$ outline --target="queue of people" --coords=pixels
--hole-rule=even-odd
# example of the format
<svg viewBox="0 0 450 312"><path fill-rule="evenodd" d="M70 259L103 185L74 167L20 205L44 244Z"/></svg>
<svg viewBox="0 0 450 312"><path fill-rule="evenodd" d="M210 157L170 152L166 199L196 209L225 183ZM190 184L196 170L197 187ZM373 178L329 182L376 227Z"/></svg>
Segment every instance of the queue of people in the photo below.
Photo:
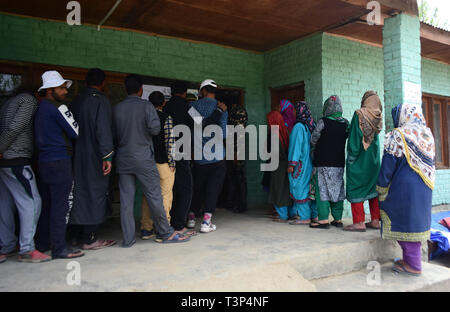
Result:
<svg viewBox="0 0 450 312"><path fill-rule="evenodd" d="M105 94L106 75L101 69L90 69L86 77L87 89L74 100L69 109L64 103L72 81L65 79L55 70L42 74L42 85L37 91L20 92L0 107L0 263L17 252L16 209L19 217L19 261L36 263L59 259L71 259L84 256L84 251L106 248L118 243L114 240L98 240L98 230L105 221L110 203L110 185L114 159L115 172L119 175L121 225L123 236L122 247L129 248L136 243L134 204L137 181L143 190L141 226L141 240L153 238L160 243L185 243L198 234L195 230L197 217L201 220L200 233L209 233L218 229L213 220L219 196L225 181L231 186L225 201L228 209L238 213L247 211L247 188L243 161L237 160L238 149L234 146L235 160L225 162L225 144L217 146L206 156L204 147L211 138L194 131L195 127L217 126L226 134L227 124L246 126L248 116L242 106L234 106L228 116L227 106L216 98L218 86L212 79L205 80L199 88L201 99L189 98L186 84L176 81L171 87L172 98L166 103L164 95L157 91L150 94L149 99L143 99L143 80L137 75L127 75L124 84L128 96L113 108ZM267 123L277 131L279 155L278 169L264 175L263 183L275 212L274 221L318 229L329 229L331 225L349 232L364 232L368 229L380 230L383 238L397 240L403 250L403 259L396 259L393 270L412 275L421 274L421 241L429 239L431 218L431 199L435 173L435 150L433 134L427 126L420 106L405 104L395 107L392 112L395 129L386 135L383 157L379 146L379 134L383 129L381 101L375 91L367 91L350 123L344 118L341 100L337 95L329 97L323 105L322 117L316 123L306 102L293 103L282 99L279 110L267 114ZM182 137L173 132L175 126L184 126L194 134L192 150L176 151L186 155L202 155L193 160L175 158L175 142ZM351 203L353 224L344 227L342 220L345 198ZM364 201L369 201L371 220L365 223ZM67 241L74 241L79 248L72 248Z"/></svg>
<svg viewBox="0 0 450 312"><path fill-rule="evenodd" d="M188 229L189 213L193 206L199 210L204 207L200 232L208 233L217 229L212 220L218 196L225 177L225 154L211 161L196 163L193 170L189 160L174 160L175 125L184 125L193 130L195 120L189 110L195 106L203 118L200 126L219 125L225 130L228 118L227 105L215 99L218 85L212 80L205 80L200 89L203 98L189 103L187 99L187 85L177 82L172 85L172 99L166 103L164 95L158 91L151 93L148 100L142 99L143 82L140 76L128 75L124 82L128 97L113 108L105 94L106 75L101 69L90 69L86 76L86 90L75 98L69 107L64 103L72 81L65 79L56 71L45 72L42 76L42 86L37 90L26 90L9 99L0 109L0 195L2 202L0 213L0 263L18 252L18 261L37 263L58 259L71 259L84 256L85 250L96 250L116 245L116 240L98 240L98 230L105 221L111 203L110 184L114 158L115 172L119 175L120 198L120 214L124 248L130 247L136 242L135 231L134 204L137 180L143 191L141 239L155 238L158 243L181 243L189 241L196 231ZM213 185L215 189L203 194L203 188ZM20 228L19 243L16 236L16 224ZM19 222L14 218L17 209ZM192 169L197 177L194 181Z"/></svg>
<svg viewBox="0 0 450 312"><path fill-rule="evenodd" d="M279 139L280 160L278 169L264 176L263 186L269 193L269 203L273 205L276 213L272 215L273 221L295 225L307 225L311 228L322 229L329 229L331 225L349 232L364 232L368 229L381 230L382 239L397 240L403 251L403 259L396 259L392 269L397 272L416 276L421 274L421 243L430 238L431 211L432 203L431 196L434 185L435 167L435 152L434 139L431 131L427 126L420 106L408 104L399 105L392 110L395 129L386 135L383 157L379 145L379 134L383 128L382 115L382 104L376 92L368 90L363 96L360 108L354 112L351 124L342 116L343 112L340 98L335 95L328 98L323 105L323 117L316 123L313 119L307 103L299 102L294 105L286 99L280 102L280 111L272 111L267 116L268 125L275 126ZM344 227L342 220L344 198L350 202L353 219L353 224ZM370 222L365 223L364 202L369 201L370 215ZM343 179L346 171L346 183Z"/></svg>

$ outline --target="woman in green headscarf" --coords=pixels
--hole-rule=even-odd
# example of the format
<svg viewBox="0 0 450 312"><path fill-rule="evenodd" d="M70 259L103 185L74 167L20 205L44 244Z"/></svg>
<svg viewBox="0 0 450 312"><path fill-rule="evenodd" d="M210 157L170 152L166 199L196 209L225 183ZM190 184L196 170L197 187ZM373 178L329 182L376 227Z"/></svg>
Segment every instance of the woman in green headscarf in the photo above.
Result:
<svg viewBox="0 0 450 312"><path fill-rule="evenodd" d="M311 143L314 151L313 156L313 164L314 168L313 179L313 183L315 191L315 201L318 214L318 223L311 223L310 227L316 228L329 229L329 221L328 221L330 210L334 220L331 224L337 227L342 227L343 201L345 199L344 178L343 180L345 161L345 147L347 136L348 121L342 117L342 107L341 102L338 96L332 96L325 101L323 112L323 116L318 122L316 127L311 136Z"/></svg>

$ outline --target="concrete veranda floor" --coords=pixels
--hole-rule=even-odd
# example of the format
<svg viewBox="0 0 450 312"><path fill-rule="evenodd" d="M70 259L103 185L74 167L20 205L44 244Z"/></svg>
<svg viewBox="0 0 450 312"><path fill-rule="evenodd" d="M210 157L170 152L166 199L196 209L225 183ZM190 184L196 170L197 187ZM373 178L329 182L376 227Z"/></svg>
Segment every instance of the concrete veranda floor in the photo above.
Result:
<svg viewBox="0 0 450 312"><path fill-rule="evenodd" d="M384 264L400 254L400 249L395 243L381 240L379 231L369 230L364 233L351 233L332 227L328 230L312 229L308 227L277 223L264 216L265 209L253 210L245 214L235 214L219 208L213 218L218 231L206 234L199 234L186 243L176 244L159 244L153 241L143 241L137 238L137 243L131 248L121 248L120 218L112 218L104 225L100 234L100 238L119 240L117 245L106 249L95 251L87 251L85 256L74 260L80 262L81 274L81 286L68 286L66 279L70 271L67 267L70 260L55 260L40 264L19 263L15 257L0 265L0 291L174 291L316 291L315 286L308 280L346 273L364 268L368 262L374 260ZM352 220L344 220L344 224L350 224Z"/></svg>

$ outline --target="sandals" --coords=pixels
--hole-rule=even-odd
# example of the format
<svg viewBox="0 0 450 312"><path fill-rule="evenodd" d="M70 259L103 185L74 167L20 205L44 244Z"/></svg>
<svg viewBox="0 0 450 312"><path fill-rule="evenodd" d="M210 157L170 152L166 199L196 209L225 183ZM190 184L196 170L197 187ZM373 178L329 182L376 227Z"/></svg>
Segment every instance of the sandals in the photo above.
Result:
<svg viewBox="0 0 450 312"><path fill-rule="evenodd" d="M312 223L310 222L305 222L301 220L295 220L291 222L288 223L291 225L309 225Z"/></svg>
<svg viewBox="0 0 450 312"><path fill-rule="evenodd" d="M284 220L286 219L277 218L273 218L272 220L273 222L284 223L288 223L289 220L288 219Z"/></svg>
<svg viewBox="0 0 450 312"><path fill-rule="evenodd" d="M322 229L329 229L330 225L329 223L322 224L318 223L312 223L308 226L311 228Z"/></svg>
<svg viewBox="0 0 450 312"><path fill-rule="evenodd" d="M192 237L197 235L198 233L196 231L188 230L190 229L186 229L182 231L177 231L177 233L183 235L183 236Z"/></svg>
<svg viewBox="0 0 450 312"><path fill-rule="evenodd" d="M334 221L331 222L331 226L332 225L338 228L343 228L343 224L342 222L338 222L334 220Z"/></svg>
<svg viewBox="0 0 450 312"><path fill-rule="evenodd" d="M118 242L114 240L99 240L101 241L97 241L89 245L85 244L82 246L82 250L97 250L109 247L114 245Z"/></svg>
<svg viewBox="0 0 450 312"><path fill-rule="evenodd" d="M422 274L420 273L416 273L407 271L407 270L404 265L397 261L392 268L393 271L397 273L404 274L412 276L418 277Z"/></svg>
<svg viewBox="0 0 450 312"><path fill-rule="evenodd" d="M355 225L351 225L346 227L345 228L344 226L343 231L354 232L366 232L366 229L358 229L353 226Z"/></svg>
<svg viewBox="0 0 450 312"><path fill-rule="evenodd" d="M71 259L83 257L85 254L80 250L66 249L65 252L59 255L52 255L52 259Z"/></svg>
<svg viewBox="0 0 450 312"><path fill-rule="evenodd" d="M169 239L163 240L162 241L163 244L178 243L182 243L186 242L190 240L190 237L186 237L188 238L182 240L181 238L185 237L187 236L177 233L170 241Z"/></svg>
<svg viewBox="0 0 450 312"><path fill-rule="evenodd" d="M377 227L373 226L371 222L367 222L369 223L365 223L366 228L370 229L379 230L381 229L381 227Z"/></svg>

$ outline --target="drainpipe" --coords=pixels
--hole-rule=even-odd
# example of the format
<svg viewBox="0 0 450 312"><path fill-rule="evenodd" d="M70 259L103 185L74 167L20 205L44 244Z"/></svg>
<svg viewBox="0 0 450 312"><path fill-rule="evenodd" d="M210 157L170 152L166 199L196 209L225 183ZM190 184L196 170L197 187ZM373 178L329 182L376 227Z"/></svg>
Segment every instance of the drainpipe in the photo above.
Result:
<svg viewBox="0 0 450 312"><path fill-rule="evenodd" d="M114 12L122 1L123 0L117 0L115 4L114 5L103 19L99 24L97 27L97 30L100 31L101 27L108 19Z"/></svg>

